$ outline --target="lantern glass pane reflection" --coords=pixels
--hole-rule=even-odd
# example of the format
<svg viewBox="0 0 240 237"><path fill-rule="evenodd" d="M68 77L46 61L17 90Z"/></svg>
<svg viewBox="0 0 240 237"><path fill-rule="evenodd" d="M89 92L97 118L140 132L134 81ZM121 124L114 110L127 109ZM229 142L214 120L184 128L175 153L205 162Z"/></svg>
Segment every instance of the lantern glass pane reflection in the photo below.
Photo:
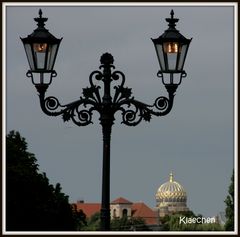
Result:
<svg viewBox="0 0 240 237"><path fill-rule="evenodd" d="M34 70L35 69L34 65L34 61L33 57L31 44L27 43L25 44L24 45L25 50L29 65L31 70Z"/></svg>
<svg viewBox="0 0 240 237"><path fill-rule="evenodd" d="M161 70L165 71L163 70L166 70L165 59L164 60L163 48L161 44L157 44L155 45L158 59L161 69Z"/></svg>
<svg viewBox="0 0 240 237"><path fill-rule="evenodd" d="M184 62L185 60L188 47L187 43L186 45L185 43L181 48L181 52L179 60L178 67L177 69L181 71L182 69L183 71Z"/></svg>
<svg viewBox="0 0 240 237"><path fill-rule="evenodd" d="M54 45L49 45L48 55L47 60L47 70L53 70L54 65L57 54L58 46L60 45L56 44L52 44Z"/></svg>

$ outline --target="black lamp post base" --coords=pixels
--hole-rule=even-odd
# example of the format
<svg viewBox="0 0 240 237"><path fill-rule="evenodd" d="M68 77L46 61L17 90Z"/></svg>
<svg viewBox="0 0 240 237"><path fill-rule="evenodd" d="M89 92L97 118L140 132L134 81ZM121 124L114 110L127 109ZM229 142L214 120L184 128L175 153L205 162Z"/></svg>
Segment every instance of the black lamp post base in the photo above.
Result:
<svg viewBox="0 0 240 237"><path fill-rule="evenodd" d="M101 221L100 224L101 231L110 231L110 208L106 209L101 209L100 218Z"/></svg>

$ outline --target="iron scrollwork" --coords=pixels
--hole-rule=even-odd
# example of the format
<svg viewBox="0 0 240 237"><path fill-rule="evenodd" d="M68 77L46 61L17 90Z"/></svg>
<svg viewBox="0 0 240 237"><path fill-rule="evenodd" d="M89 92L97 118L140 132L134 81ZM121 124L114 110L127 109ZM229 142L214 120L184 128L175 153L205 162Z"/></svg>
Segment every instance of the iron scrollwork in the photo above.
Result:
<svg viewBox="0 0 240 237"><path fill-rule="evenodd" d="M101 60L100 59L101 64L98 70L92 72L89 77L90 87L87 87L82 90L82 96L77 100L71 103L62 106L56 97L50 96L45 98L45 93L49 85L44 83L35 84L36 87L39 93L41 107L44 113L50 116L57 116L62 115L64 122L72 120L72 122L79 126L85 126L93 122L92 119L93 111L97 111L100 115L100 120L109 119L113 122L114 118L114 114L118 111L120 111L122 115L122 123L129 126L135 126L143 120L146 121L150 121L153 115L156 116L162 116L169 113L173 104L174 95L178 85L176 84L165 84L169 96L168 98L161 96L156 99L153 105L149 105L136 100L132 95L132 89L125 86L125 75L120 71L113 71L115 68L113 64L113 58L111 54L106 53L102 55ZM98 82L104 83L104 92L100 91L101 87ZM116 81L116 85L111 88L111 83ZM115 91L112 98L111 90ZM32 78L31 72L27 75ZM51 77L51 79L55 76L55 72Z"/></svg>

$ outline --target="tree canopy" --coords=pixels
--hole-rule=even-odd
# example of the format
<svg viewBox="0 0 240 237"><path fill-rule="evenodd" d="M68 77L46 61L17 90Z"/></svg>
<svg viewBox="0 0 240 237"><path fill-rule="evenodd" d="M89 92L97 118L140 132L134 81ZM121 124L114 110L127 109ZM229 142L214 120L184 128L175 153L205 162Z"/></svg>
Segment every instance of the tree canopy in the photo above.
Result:
<svg viewBox="0 0 240 237"><path fill-rule="evenodd" d="M166 216L160 219L163 225L162 228L163 231L222 231L224 230L222 226L218 223L185 223L187 224L180 223L180 219L181 217L196 218L202 217L202 215L200 214L196 215L191 211L185 211L187 212L182 212L176 213L170 216Z"/></svg>
<svg viewBox="0 0 240 237"><path fill-rule="evenodd" d="M233 231L234 229L234 171L231 178L231 182L228 190L229 196L228 194L225 200L226 208L225 213L226 211L226 220L227 218L225 225L225 230L229 231Z"/></svg>
<svg viewBox="0 0 240 237"><path fill-rule="evenodd" d="M129 218L124 216L125 217L119 218L115 218L111 220L111 230L114 231L149 231L149 229L146 225L144 219L139 217L133 217Z"/></svg>
<svg viewBox="0 0 240 237"><path fill-rule="evenodd" d="M137 217L126 217L118 218L119 217L111 219L110 226L111 231L149 231L149 229L146 224L143 218ZM88 217L87 222L86 226L84 226L82 230L89 231L99 231L100 229L100 213L98 212L94 214L89 218Z"/></svg>
<svg viewBox="0 0 240 237"><path fill-rule="evenodd" d="M79 213L73 210L68 201L68 197L61 190L61 185L58 183L54 186L50 183L45 173L40 173L35 155L29 152L26 140L21 136L19 132L10 131L6 138L6 231L68 231L75 230L78 223L76 216L79 218Z"/></svg>

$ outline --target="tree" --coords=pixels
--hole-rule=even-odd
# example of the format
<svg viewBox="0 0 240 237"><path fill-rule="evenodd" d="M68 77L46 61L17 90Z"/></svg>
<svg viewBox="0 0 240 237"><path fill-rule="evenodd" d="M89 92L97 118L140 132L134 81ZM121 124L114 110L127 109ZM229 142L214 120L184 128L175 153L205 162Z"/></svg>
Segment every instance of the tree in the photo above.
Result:
<svg viewBox="0 0 240 237"><path fill-rule="evenodd" d="M126 231L130 229L131 227L130 222L129 222L127 217L124 217L120 218L115 218L112 220L111 221L111 230L116 231Z"/></svg>
<svg viewBox="0 0 240 237"><path fill-rule="evenodd" d="M76 204L73 204L72 207L73 214L75 222L76 230L79 231L79 230L83 230L84 227L87 226L86 215L83 211L84 210L79 209L81 210L77 210L77 208Z"/></svg>
<svg viewBox="0 0 240 237"><path fill-rule="evenodd" d="M100 212L97 212L91 216L87 221L86 227L85 225L82 230L87 231L99 231L100 229Z"/></svg>
<svg viewBox="0 0 240 237"><path fill-rule="evenodd" d="M146 225L144 219L139 217L133 217L129 218L125 216L121 218L115 218L111 220L111 230L114 231L148 231L149 229Z"/></svg>
<svg viewBox="0 0 240 237"><path fill-rule="evenodd" d="M228 231L233 231L234 229L234 170L231 178L231 182L228 191L229 195L227 196L225 200L226 208L225 210L226 214L226 220L227 218L225 225L225 230Z"/></svg>
<svg viewBox="0 0 240 237"><path fill-rule="evenodd" d="M23 137L22 138L19 132L11 131L6 138L6 229L9 231L66 231L75 230L76 226L76 221L73 214L71 205L68 202L68 196L61 192L61 187L59 183L54 186L49 183L49 181L45 173L40 173L38 169L37 159L36 159L34 154L29 152L27 143Z"/></svg>
<svg viewBox="0 0 240 237"><path fill-rule="evenodd" d="M188 217L196 217L194 213L191 211L186 211L182 212L178 212L172 215L167 215L163 217L162 216L160 220L162 224L162 230L165 231L169 231L186 230L184 229L189 228L189 225L180 225L179 222L179 218L183 216Z"/></svg>
<svg viewBox="0 0 240 237"><path fill-rule="evenodd" d="M149 229L146 225L144 219L139 217L133 217L129 218L127 217L123 217L121 218L115 218L111 220L110 225L111 231L148 231ZM87 225L81 230L88 231L99 231L100 229L100 214L101 213L97 212L88 219Z"/></svg>
<svg viewBox="0 0 240 237"><path fill-rule="evenodd" d="M131 217L129 221L130 223L130 229L128 230L132 231L130 230L137 231L148 231L150 230L146 224L144 219L140 217L132 217L132 219Z"/></svg>
<svg viewBox="0 0 240 237"><path fill-rule="evenodd" d="M192 223L180 223L180 219L181 217L194 218L202 218L202 216L201 214L195 215L192 211L189 211L185 212L179 212L174 214L170 216L166 216L163 218L161 220L163 224L162 230L167 231L221 231L223 230L222 226L218 223L196 223L198 222Z"/></svg>

